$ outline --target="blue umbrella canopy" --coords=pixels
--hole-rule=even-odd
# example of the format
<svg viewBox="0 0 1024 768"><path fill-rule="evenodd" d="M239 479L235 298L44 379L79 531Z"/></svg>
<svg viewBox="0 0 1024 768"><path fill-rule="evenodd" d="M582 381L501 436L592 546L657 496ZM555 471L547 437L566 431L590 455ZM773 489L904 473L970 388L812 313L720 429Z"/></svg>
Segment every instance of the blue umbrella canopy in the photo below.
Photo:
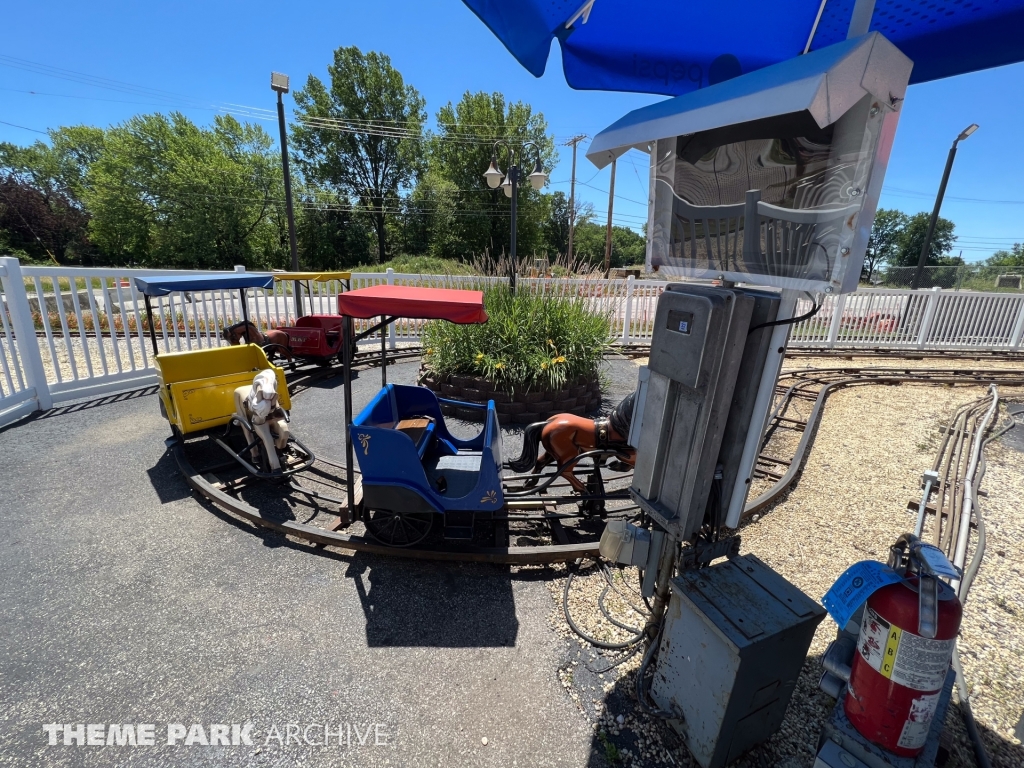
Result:
<svg viewBox="0 0 1024 768"><path fill-rule="evenodd" d="M544 72L553 39L560 41L565 78L572 88L681 95L845 40L856 0L718 0L689 3L678 0L463 0L526 69L539 78ZM1024 60L1024 0L877 0L868 30L882 33L914 62L910 84L928 81Z"/></svg>

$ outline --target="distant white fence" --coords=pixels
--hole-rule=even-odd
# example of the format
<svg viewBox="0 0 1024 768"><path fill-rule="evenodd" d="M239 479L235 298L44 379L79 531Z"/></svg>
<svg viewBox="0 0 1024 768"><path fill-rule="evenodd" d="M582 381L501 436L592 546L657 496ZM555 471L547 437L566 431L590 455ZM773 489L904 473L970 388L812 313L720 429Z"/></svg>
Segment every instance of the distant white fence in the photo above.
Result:
<svg viewBox="0 0 1024 768"><path fill-rule="evenodd" d="M156 381L143 299L136 291L132 277L209 272L20 266L17 259L0 257L0 425L63 401L152 385ZM917 349L1020 349L1024 322L1024 294L931 291L869 290L823 299L818 314L792 328L790 347ZM610 318L613 344L646 344L651 338L657 301L667 282L629 278L619 280L520 278L521 289L547 294L581 297ZM222 346L221 329L241 319L240 293L234 291L178 293L153 301L159 348L164 352ZM248 315L263 327L287 326L296 319L292 284L284 282L269 290L248 291ZM482 287L505 278L401 274L389 270L384 273L353 273L352 289L383 283L458 288ZM335 313L339 283L313 283L311 297L304 292L301 313ZM418 342L422 321L400 320L388 329L388 346ZM801 314L811 310L810 299L801 299L796 310Z"/></svg>

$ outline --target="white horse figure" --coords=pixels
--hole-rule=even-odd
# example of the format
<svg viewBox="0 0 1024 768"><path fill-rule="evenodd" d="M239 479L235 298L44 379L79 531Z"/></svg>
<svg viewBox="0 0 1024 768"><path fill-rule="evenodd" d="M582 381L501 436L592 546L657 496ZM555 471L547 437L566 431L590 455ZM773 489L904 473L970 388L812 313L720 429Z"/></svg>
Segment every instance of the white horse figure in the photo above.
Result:
<svg viewBox="0 0 1024 768"><path fill-rule="evenodd" d="M247 444L253 442L252 432L245 425L251 425L265 447L272 472L280 472L281 466L278 451L285 448L291 435L283 410L280 406L277 388L277 377L273 370L268 369L260 372L255 376L252 385L238 387L234 393L237 413L242 423L242 428ZM259 452L255 446L252 451L254 462L259 463Z"/></svg>

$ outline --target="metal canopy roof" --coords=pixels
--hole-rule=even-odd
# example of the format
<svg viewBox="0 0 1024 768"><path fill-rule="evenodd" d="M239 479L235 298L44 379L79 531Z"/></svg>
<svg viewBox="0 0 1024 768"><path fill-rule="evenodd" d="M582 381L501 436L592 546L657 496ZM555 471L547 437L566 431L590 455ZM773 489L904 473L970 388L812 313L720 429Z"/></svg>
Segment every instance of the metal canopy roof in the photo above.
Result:
<svg viewBox="0 0 1024 768"><path fill-rule="evenodd" d="M339 314L357 318L369 318L377 316L386 316L419 319L442 319L458 324L487 323L488 317L484 308L482 291L416 287L393 285L378 285L338 294Z"/></svg>
<svg viewBox="0 0 1024 768"><path fill-rule="evenodd" d="M145 296L164 296L176 291L197 291L227 289L271 288L275 280L271 274L247 273L215 273L207 275L191 275L164 277L134 277L135 288Z"/></svg>
<svg viewBox="0 0 1024 768"><path fill-rule="evenodd" d="M560 42L565 79L572 88L656 93L675 96L702 88L845 40L856 0L715 0L711 2L681 3L677 0L463 0L526 69L539 78L544 72L553 39ZM953 2L930 0L876 0L867 31L879 31L915 63L911 83L918 83L1024 60L1024 0L969 0Z"/></svg>
<svg viewBox="0 0 1024 768"><path fill-rule="evenodd" d="M332 271L330 272L274 272L272 275L275 281L300 281L329 282L339 280L349 280L351 277L351 272L345 271Z"/></svg>
<svg viewBox="0 0 1024 768"><path fill-rule="evenodd" d="M806 111L821 129L832 124L867 93L897 107L903 98L912 62L879 33L871 33L701 90L634 110L598 134L587 151L587 157L600 168L633 147L646 151L648 143L660 139Z"/></svg>

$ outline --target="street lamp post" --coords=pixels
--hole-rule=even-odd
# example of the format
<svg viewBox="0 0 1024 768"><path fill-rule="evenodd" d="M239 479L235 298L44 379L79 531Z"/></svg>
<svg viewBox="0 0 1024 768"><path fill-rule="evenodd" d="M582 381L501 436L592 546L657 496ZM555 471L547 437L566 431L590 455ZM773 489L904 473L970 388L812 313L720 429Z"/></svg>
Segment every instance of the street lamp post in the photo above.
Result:
<svg viewBox="0 0 1024 768"><path fill-rule="evenodd" d="M297 272L299 268L291 186L283 95L289 92L289 76L272 71L271 82L271 89L277 93L277 104L286 206L290 246L291 264L291 270ZM298 280L293 282L293 289L296 319L301 316L301 286Z"/></svg>
<svg viewBox="0 0 1024 768"><path fill-rule="evenodd" d="M927 256L936 225L944 195L959 142L967 138L979 128L978 124L972 124L959 134L953 143L949 152L926 234L919 257L917 268L911 286L912 291L918 289L927 260Z"/></svg>
<svg viewBox="0 0 1024 768"><path fill-rule="evenodd" d="M514 295L516 289L517 267L516 241L517 237L517 203L519 176L520 170L518 166L516 147L503 140L497 140L494 145L491 162L484 176L490 189L502 188L506 196L511 198L511 226L509 280L510 291ZM533 189L538 191L544 187L547 177L542 168L539 148L534 142L524 142L519 148L520 155L525 153L527 147L531 147L535 152L536 158L533 171L528 177ZM504 146L509 156L509 169L507 175L503 174L497 163L498 145Z"/></svg>

